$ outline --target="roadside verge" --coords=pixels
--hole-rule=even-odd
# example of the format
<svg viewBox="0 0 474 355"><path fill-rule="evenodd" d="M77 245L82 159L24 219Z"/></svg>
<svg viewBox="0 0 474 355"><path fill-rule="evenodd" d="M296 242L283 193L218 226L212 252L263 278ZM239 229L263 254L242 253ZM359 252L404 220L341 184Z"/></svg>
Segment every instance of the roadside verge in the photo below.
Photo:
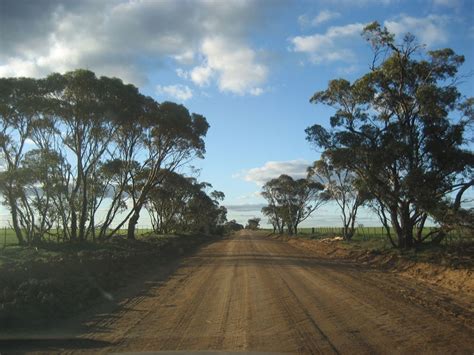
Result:
<svg viewBox="0 0 474 355"><path fill-rule="evenodd" d="M295 247L311 253L325 259L335 259L351 261L371 267L381 269L424 282L450 291L463 296L474 297L474 250L471 252L464 250L462 254L447 250L429 250L402 252L392 249L383 250L375 249L367 249L355 242L344 242L341 238L309 239L304 238L272 235L270 238L280 239Z"/></svg>
<svg viewBox="0 0 474 355"><path fill-rule="evenodd" d="M41 248L21 248L9 250L0 254L0 329L7 329L27 327L34 327L50 324L60 319L65 319L80 313L101 302L114 303L116 291L131 282L141 274L177 259L182 255L190 253L202 245L217 239L217 237L202 235L172 235L174 236L150 237L144 239L131 241L123 238L116 238L108 242L98 243L46 245Z"/></svg>

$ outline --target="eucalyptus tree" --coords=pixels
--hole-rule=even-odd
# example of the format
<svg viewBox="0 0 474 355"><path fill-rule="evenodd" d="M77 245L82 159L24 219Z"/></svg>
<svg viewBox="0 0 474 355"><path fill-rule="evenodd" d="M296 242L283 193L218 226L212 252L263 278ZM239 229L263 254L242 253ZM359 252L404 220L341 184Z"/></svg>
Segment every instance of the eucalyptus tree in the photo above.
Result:
<svg viewBox="0 0 474 355"><path fill-rule="evenodd" d="M122 213L126 215L115 227L120 228L128 221L128 236L133 239L136 224L153 188L159 185L167 173L174 171L195 157L203 157L205 150L203 138L206 134L209 126L205 118L197 114L190 114L184 106L168 102L159 104L151 98L141 95L133 85L125 85L120 79L103 77L98 78L94 73L87 70L78 70L62 74L51 74L45 79L0 79L0 149L4 168L0 175L0 188L12 216L12 223L20 243L24 242L22 228L29 234L46 232L53 223L60 224L67 240L83 240L95 235L98 225L100 238L112 235L110 228ZM106 213L97 221L96 215L100 207L107 204ZM30 159L23 164L27 151L33 149ZM48 161L54 166L48 167Z"/></svg>
<svg viewBox="0 0 474 355"><path fill-rule="evenodd" d="M186 207L181 222L183 231L196 232L212 233L216 231L218 227L222 226L223 227L226 221L227 210L224 206L220 206L220 202L225 198L224 193L219 191L212 191L208 193L205 191L212 187L209 183L202 182L198 182L193 185L193 192L192 196L186 204Z"/></svg>
<svg viewBox="0 0 474 355"><path fill-rule="evenodd" d="M115 231L110 232L110 228L120 213L126 213L128 200L130 202L132 194L131 191L138 182L146 176L148 167L143 167L139 159L143 159L144 140L149 118L148 115L156 107L156 103L152 98L141 95L135 87L131 86L127 86L122 94L125 99L126 104L126 113L118 126L109 151L109 157L100 165L98 173L105 185L107 198L109 204L106 212L99 223L100 229L99 238L111 237ZM121 227L127 221L126 217L118 226ZM126 214L129 217L131 213Z"/></svg>
<svg viewBox="0 0 474 355"><path fill-rule="evenodd" d="M263 207L261 211L263 215L267 216L274 229L274 232L278 231L279 235L284 232L285 220L286 220L284 207L280 206L277 198L278 196L278 189L279 179L272 179L264 184L262 188L261 196L265 198L268 202L268 205Z"/></svg>
<svg viewBox="0 0 474 355"><path fill-rule="evenodd" d="M136 161L136 165L130 173L130 183L127 191L130 196L132 206L122 221L116 226L116 230L128 222L128 230L127 235L129 239L135 239L135 229L142 210L145 206L153 189L161 183L168 172L172 172L184 165L194 158L203 158L205 151L205 144L203 139L207 132L209 125L203 116L195 113L191 114L183 105L167 102L159 104L155 102L148 102L146 114L140 124L141 131L137 143L140 147L140 155ZM127 135L126 131L120 133Z"/></svg>
<svg viewBox="0 0 474 355"><path fill-rule="evenodd" d="M156 232L165 234L174 231L178 231L183 228L187 205L192 198L196 190L197 181L193 178L187 177L174 172L168 172L164 178L160 185L154 187L150 194L146 207L152 222L153 228ZM197 189L200 190L202 185Z"/></svg>
<svg viewBox="0 0 474 355"><path fill-rule="evenodd" d="M4 203L8 206L11 216L13 228L20 244L24 244L25 240L22 231L19 220L19 207L17 201L20 197L24 195L24 191L19 174L19 170L26 151L33 125L40 115L42 104L41 94L43 89L40 81L28 78L0 78L0 148L2 163L2 171L0 174L0 188L4 198Z"/></svg>
<svg viewBox="0 0 474 355"><path fill-rule="evenodd" d="M26 152L20 167L17 171L17 183L23 187L18 192L17 201L19 221L28 243L39 242L43 240L44 236L50 232L60 219L59 207L57 203L57 199L62 188L61 182L61 173L58 167L61 165L61 158L55 151L36 149L31 149Z"/></svg>
<svg viewBox="0 0 474 355"><path fill-rule="evenodd" d="M316 210L329 200L328 194L324 190L324 185L319 182L309 179L296 179L284 174L267 182L263 188L263 196L269 200L269 208L272 210L273 218L280 220L280 227L284 223L287 227L289 235L297 234L298 230L298 225L305 220Z"/></svg>
<svg viewBox="0 0 474 355"><path fill-rule="evenodd" d="M330 199L336 202L341 211L341 218L343 225L343 236L345 240L351 240L355 231L355 223L358 210L368 198L368 194L363 186L358 183L356 175L347 169L335 166L328 158L323 155L322 159L315 161L312 167L308 168L308 177L312 179L316 179L323 184Z"/></svg>
<svg viewBox="0 0 474 355"><path fill-rule="evenodd" d="M225 231L230 232L235 232L244 229L244 227L243 225L238 223L235 219L234 219L225 223L224 226Z"/></svg>
<svg viewBox="0 0 474 355"><path fill-rule="evenodd" d="M336 110L330 119L331 130L317 124L306 129L307 139L317 146L325 149L325 154L336 164L355 173L376 201L384 223L388 230L389 224L395 231L397 238L393 243L402 248L408 248L424 240L423 228L429 215L433 215L442 203L446 203L452 194L460 191L472 181L473 154L466 145L465 129L471 120L466 113L473 108L462 96L457 89L458 70L465 57L456 54L450 49L426 51L423 46L417 45L412 35L406 35L400 43L396 42L394 36L375 22L364 28L364 35L374 49L374 58L370 72L352 83L343 79L331 80L327 89L315 93L310 101L331 106Z"/></svg>
<svg viewBox="0 0 474 355"><path fill-rule="evenodd" d="M97 172L101 162L109 155L109 151L121 121L127 118L129 113L125 88L132 86L125 86L120 79L103 77L97 78L93 72L86 70L77 70L63 74L51 74L47 79L50 86L49 100L51 104L47 116L55 134L52 138L56 139L56 146L60 151L61 156L68 161L64 172L67 185L65 196L68 215L63 226L64 231L71 240L83 240L87 238L88 231L95 230L94 221L94 214L97 204L94 200L101 197L96 196Z"/></svg>
<svg viewBox="0 0 474 355"><path fill-rule="evenodd" d="M248 219L247 224L245 228L248 229L253 230L257 230L260 226L261 219L256 217L254 218L252 218Z"/></svg>

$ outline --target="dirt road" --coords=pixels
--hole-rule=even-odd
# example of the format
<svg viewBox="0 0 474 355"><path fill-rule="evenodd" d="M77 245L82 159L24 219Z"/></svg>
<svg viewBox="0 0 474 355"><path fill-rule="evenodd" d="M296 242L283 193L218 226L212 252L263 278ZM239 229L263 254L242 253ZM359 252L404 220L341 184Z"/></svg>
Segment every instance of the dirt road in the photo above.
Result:
<svg viewBox="0 0 474 355"><path fill-rule="evenodd" d="M454 314L472 314L472 305L452 298L447 294L387 273L371 270L348 263L320 259L285 242L270 239L255 233L244 232L230 238L207 245L194 255L186 258L171 276L162 282L149 282L147 291L136 297L131 297L113 312L89 319L70 344L43 344L46 352L55 350L67 352L115 352L172 350L239 351L342 354L373 353L461 353L472 354L474 350L474 332L471 324L462 321Z"/></svg>

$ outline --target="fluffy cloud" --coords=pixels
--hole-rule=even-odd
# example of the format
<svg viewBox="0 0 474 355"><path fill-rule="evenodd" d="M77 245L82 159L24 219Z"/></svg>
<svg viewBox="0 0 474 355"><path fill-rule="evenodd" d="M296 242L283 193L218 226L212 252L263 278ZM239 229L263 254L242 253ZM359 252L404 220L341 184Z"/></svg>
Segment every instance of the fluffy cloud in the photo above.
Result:
<svg viewBox="0 0 474 355"><path fill-rule="evenodd" d="M193 97L193 93L192 91L188 86L177 84L178 85L173 85L165 86L157 85L156 88L156 93L159 95L164 95L170 97L179 101L185 101Z"/></svg>
<svg viewBox="0 0 474 355"><path fill-rule="evenodd" d="M58 0L30 1L2 0L0 15L1 31L0 76L42 76L54 71L64 71L82 67L88 68L102 75L121 76L125 81L140 85L145 84L149 79L149 72L164 66L171 57L178 64L197 67L188 76L199 85L216 83L221 90L241 94L250 94L266 80L268 69L257 57L255 50L248 45L246 39L265 19L265 5L257 1L228 0L224 2L216 0L172 1L128 1L124 0L108 1L62 1Z"/></svg>
<svg viewBox="0 0 474 355"><path fill-rule="evenodd" d="M197 66L193 68L189 75L192 81L196 84L200 86L205 86L209 85L213 72L212 68L206 65L202 65L204 66Z"/></svg>
<svg viewBox="0 0 474 355"><path fill-rule="evenodd" d="M355 23L342 26L330 26L324 34L318 33L307 36L297 36L290 39L292 46L290 49L293 51L307 54L312 62L317 64L322 62L343 61L350 61L354 56L353 52L346 47L348 41L360 35L365 25L361 23Z"/></svg>
<svg viewBox="0 0 474 355"><path fill-rule="evenodd" d="M240 43L230 42L225 37L211 37L204 40L201 47L201 51L205 59L202 64L193 68L190 74L191 80L196 84L200 86L205 86L209 84L212 77L218 77L218 86L221 91L226 91L242 95L248 93L255 95L260 95L263 91L259 86L266 81L268 70L264 65L258 64L255 51L248 47Z"/></svg>
<svg viewBox="0 0 474 355"><path fill-rule="evenodd" d="M262 203L260 204L250 204L230 205L225 205L225 206L229 211L242 212L260 212L260 210L266 205Z"/></svg>
<svg viewBox="0 0 474 355"><path fill-rule="evenodd" d="M342 26L335 26L329 27L325 33L318 33L306 36L298 36L290 38L291 45L290 50L296 52L307 54L311 62L317 64L325 62L330 62L339 61L350 62L354 60L355 56L353 52L350 48L354 48L353 40L361 35L363 29L366 24L360 23L355 23ZM431 14L425 17L414 17L405 15L401 15L390 20L383 22L389 31L400 37L409 32L415 35L418 41L429 46L433 45L447 43L449 36L446 29L449 21L449 16Z"/></svg>
<svg viewBox="0 0 474 355"><path fill-rule="evenodd" d="M242 178L246 181L255 183L258 185L262 185L266 182L283 174L291 176L294 178L305 178L307 173L306 171L309 165L307 161L300 159L296 160L284 161L268 161L261 167L253 168L234 175L234 177Z"/></svg>
<svg viewBox="0 0 474 355"><path fill-rule="evenodd" d="M298 22L301 26L305 27L312 26L317 26L321 24L340 17L342 15L338 12L327 10L322 10L319 14L314 17L315 18L310 19L308 15L302 15L298 17Z"/></svg>
<svg viewBox="0 0 474 355"><path fill-rule="evenodd" d="M392 20L385 21L384 24L390 32L392 32L399 36L401 36L408 32L412 33L416 36L418 41L424 44L430 45L446 43L449 37L446 29L449 19L447 16L433 15L418 18L404 15L402 15Z"/></svg>

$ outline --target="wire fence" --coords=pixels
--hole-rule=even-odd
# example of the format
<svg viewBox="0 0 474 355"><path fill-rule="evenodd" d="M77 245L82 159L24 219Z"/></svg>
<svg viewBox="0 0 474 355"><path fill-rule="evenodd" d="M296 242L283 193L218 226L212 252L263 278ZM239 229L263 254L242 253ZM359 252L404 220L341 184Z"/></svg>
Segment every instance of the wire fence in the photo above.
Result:
<svg viewBox="0 0 474 355"><path fill-rule="evenodd" d="M368 227L360 225L355 228L355 233L353 237L354 240L360 240L365 241L377 239L386 239L388 242L388 235L387 230L383 227ZM343 236L343 227L312 227L310 228L300 228L297 233L317 239L330 237ZM471 229L459 227L460 228L455 228L449 231L442 242L446 244L470 243L474 242L474 236ZM425 227L421 235L426 236L438 227ZM392 238L396 238L395 230L391 228L390 231Z"/></svg>

